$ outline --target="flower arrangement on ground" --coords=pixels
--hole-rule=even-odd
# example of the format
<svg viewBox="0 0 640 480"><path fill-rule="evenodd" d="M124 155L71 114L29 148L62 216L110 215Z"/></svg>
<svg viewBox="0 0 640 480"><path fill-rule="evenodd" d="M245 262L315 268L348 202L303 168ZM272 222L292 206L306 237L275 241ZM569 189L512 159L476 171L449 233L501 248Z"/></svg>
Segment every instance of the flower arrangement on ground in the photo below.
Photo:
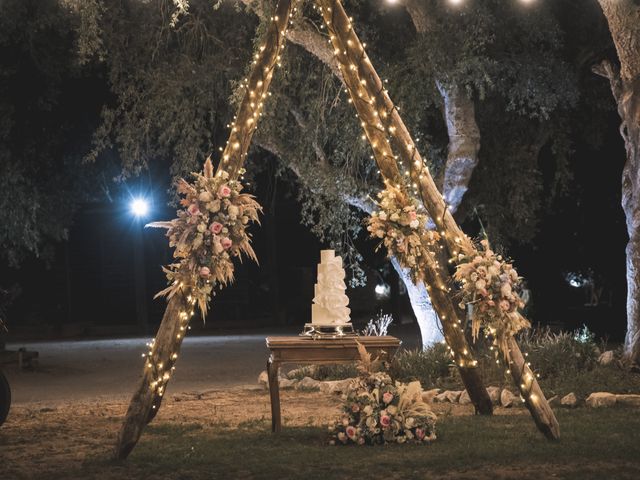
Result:
<svg viewBox="0 0 640 480"><path fill-rule="evenodd" d="M387 185L385 189L378 193L380 211L373 212L369 218L367 228L371 237L381 239L381 245L385 245L389 257L395 256L403 267L409 269L412 280L416 283L424 282L424 273L428 261L427 256L432 254L440 237L438 233L426 228L428 219L427 215L418 211L417 204L404 192L399 188ZM433 258L430 262L434 262Z"/></svg>
<svg viewBox="0 0 640 480"><path fill-rule="evenodd" d="M506 346L506 340L522 329L530 327L529 322L519 313L519 309L524 308L524 302L519 294L522 280L513 266L500 255L496 254L490 247L488 240L482 240L477 254L471 257L461 256L454 278L460 282L462 299L460 307L464 309L466 305L472 305L472 337L477 338L481 327L485 327L501 345L503 353L509 350Z"/></svg>
<svg viewBox="0 0 640 480"><path fill-rule="evenodd" d="M390 443L407 443L428 444L436 439L435 429L436 417L427 404L422 401L422 391L419 381L405 384L392 380L387 373L374 371L377 361L372 361L364 346L358 344L361 357L359 365L360 376L352 382L348 391L343 397L344 402L342 415L337 421L329 425L330 444L345 444L370 445Z"/></svg>
<svg viewBox="0 0 640 480"><path fill-rule="evenodd" d="M155 222L147 226L166 228L171 247L175 247L174 257L180 261L163 268L171 285L156 295L170 297L183 288L196 300L202 313L206 314L208 302L213 294L215 286L230 283L233 279L233 257L239 257L243 254L257 261L255 254L250 244L250 235L246 230L249 223L258 221L258 215L262 209L253 196L242 192L242 184L221 170L214 177L211 159L206 160L203 174L195 173L193 184L181 179L177 182L177 192L183 196L179 204L184 208L177 212L177 218L168 222Z"/></svg>

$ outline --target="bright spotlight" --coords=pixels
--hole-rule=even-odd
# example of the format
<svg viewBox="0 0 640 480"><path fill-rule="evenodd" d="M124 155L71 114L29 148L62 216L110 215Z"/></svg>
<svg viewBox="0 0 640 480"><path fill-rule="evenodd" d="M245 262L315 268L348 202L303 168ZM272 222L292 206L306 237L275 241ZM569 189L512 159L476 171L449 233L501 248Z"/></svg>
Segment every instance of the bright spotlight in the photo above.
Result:
<svg viewBox="0 0 640 480"><path fill-rule="evenodd" d="M386 3L390 4L394 5L392 4L397 4L398 2L398 0L386 0Z"/></svg>
<svg viewBox="0 0 640 480"><path fill-rule="evenodd" d="M136 198L132 200L130 205L131 211L135 217L143 217L147 214L149 210L149 206L147 200L140 198Z"/></svg>
<svg viewBox="0 0 640 480"><path fill-rule="evenodd" d="M453 5L460 5L465 1L463 0L448 0L449 3Z"/></svg>
<svg viewBox="0 0 640 480"><path fill-rule="evenodd" d="M374 291L377 299L380 300L384 300L389 298L391 293L391 289L389 285L385 283L380 283L375 286Z"/></svg>

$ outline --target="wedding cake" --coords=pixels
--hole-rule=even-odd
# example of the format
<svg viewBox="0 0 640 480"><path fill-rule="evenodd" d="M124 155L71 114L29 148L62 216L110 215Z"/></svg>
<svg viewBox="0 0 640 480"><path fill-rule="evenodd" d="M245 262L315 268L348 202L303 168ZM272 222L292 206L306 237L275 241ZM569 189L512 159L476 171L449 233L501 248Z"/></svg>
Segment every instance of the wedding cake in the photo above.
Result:
<svg viewBox="0 0 640 480"><path fill-rule="evenodd" d="M342 258L335 255L335 250L321 250L321 261L318 267L318 273L312 307L312 320L311 324L315 326L339 326L350 325L350 309L347 307L349 300L346 294L345 273L342 263Z"/></svg>

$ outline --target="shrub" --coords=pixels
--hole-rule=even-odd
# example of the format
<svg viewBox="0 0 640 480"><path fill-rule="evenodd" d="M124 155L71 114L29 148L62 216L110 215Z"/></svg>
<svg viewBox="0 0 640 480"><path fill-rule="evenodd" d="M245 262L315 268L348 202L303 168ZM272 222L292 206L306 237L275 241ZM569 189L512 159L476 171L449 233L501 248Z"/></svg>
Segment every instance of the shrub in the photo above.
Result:
<svg viewBox="0 0 640 480"><path fill-rule="evenodd" d="M450 386L457 383L456 375L454 365L448 352L446 345L438 343L425 350L403 350L397 353L392 362L390 368L390 374L392 378L404 382L408 382L418 380L425 389Z"/></svg>
<svg viewBox="0 0 640 480"><path fill-rule="evenodd" d="M519 341L522 351L528 354L528 359L531 363L533 368L542 378L559 377L565 377L579 371L592 370L597 364L597 360L600 353L595 341L595 335L585 328L572 332L552 333L549 328L531 330L520 335Z"/></svg>

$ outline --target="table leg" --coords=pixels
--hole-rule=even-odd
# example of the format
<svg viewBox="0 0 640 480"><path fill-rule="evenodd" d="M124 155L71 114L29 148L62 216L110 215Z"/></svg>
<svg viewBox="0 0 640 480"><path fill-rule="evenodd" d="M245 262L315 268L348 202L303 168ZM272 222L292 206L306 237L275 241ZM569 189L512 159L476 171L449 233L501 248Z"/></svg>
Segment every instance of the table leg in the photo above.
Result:
<svg viewBox="0 0 640 480"><path fill-rule="evenodd" d="M268 361L267 366L269 389L271 406L272 422L272 432L281 432L281 414L280 410L279 387L278 374L279 368L279 364L273 361L271 356Z"/></svg>

